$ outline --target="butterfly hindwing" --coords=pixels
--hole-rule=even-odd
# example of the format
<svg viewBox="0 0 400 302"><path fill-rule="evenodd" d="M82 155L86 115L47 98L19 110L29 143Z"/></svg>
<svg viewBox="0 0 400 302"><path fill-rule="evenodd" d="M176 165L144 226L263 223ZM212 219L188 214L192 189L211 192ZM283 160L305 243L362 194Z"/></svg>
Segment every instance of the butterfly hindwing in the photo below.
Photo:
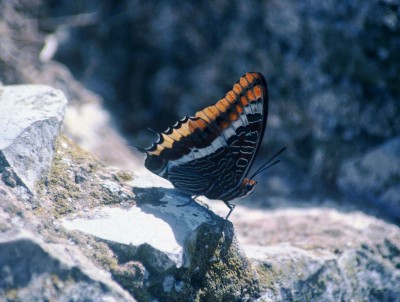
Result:
<svg viewBox="0 0 400 302"><path fill-rule="evenodd" d="M244 178L248 174L262 141L267 120L268 108L267 87L264 77L258 73L246 73L221 100L214 105L209 106L197 112L194 117L186 117L179 121L165 132L160 134L159 140L146 150L147 156L145 164L149 170L171 181L175 187L190 195L204 195L209 198L226 200L238 197L230 195L230 190L240 185Z"/></svg>

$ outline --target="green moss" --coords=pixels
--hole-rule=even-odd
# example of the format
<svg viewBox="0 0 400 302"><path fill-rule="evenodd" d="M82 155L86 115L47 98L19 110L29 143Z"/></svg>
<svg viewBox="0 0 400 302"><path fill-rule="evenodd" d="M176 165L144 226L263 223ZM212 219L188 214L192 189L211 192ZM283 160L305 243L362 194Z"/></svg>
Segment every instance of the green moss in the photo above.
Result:
<svg viewBox="0 0 400 302"><path fill-rule="evenodd" d="M221 232L222 222L220 226L212 226L205 224L199 227L198 232L196 247L191 266L195 270L191 272L192 274L192 285L200 289L196 295L196 299L201 301L205 300L216 301L220 300L233 301L240 300L243 295L247 294L251 296L255 295L258 291L258 285L255 281L255 277L252 269L246 258L242 258L235 240L228 225L225 226L224 233Z"/></svg>
<svg viewBox="0 0 400 302"><path fill-rule="evenodd" d="M258 294L258 284L256 280L255 274L247 259L242 256L239 248L232 232L232 226L226 225L223 235L222 231L222 218L218 225L204 224L199 227L186 246L187 254L191 256L190 261L189 268L172 268L162 274L154 273L150 275L148 289L150 293L160 301L234 301L251 300L256 298ZM173 278L171 288L168 292L164 291L163 287L166 277Z"/></svg>
<svg viewBox="0 0 400 302"><path fill-rule="evenodd" d="M121 182L125 182L133 180L133 173L130 171L117 171L119 172L115 173L115 177Z"/></svg>
<svg viewBox="0 0 400 302"><path fill-rule="evenodd" d="M94 263L103 268L109 271L115 270L118 266L118 261L110 249L107 243L102 241L98 241L95 237L86 235L80 232L74 231L68 231L67 234L70 241L74 242L79 245L85 247L82 251L84 255L94 261Z"/></svg>
<svg viewBox="0 0 400 302"><path fill-rule="evenodd" d="M59 135L55 143L55 151L49 174L37 185L35 200L37 205L34 209L36 215L42 217L46 223L40 229L41 234L51 234L55 238L62 238L74 241L78 245L85 256L89 258L98 266L110 272L117 272L121 266L107 244L92 237L79 232L60 230L55 231L52 224L53 220L71 212L83 209L93 208L103 204L118 203L133 199L134 194L131 187L123 183L133 178L129 172L113 172L103 166L101 162L63 135ZM142 296L146 296L146 289L138 278L132 288L144 288ZM61 282L55 275L51 280L54 287Z"/></svg>
<svg viewBox="0 0 400 302"><path fill-rule="evenodd" d="M260 264L256 264L256 270L260 284L261 289L267 289L275 291L275 289L274 285L277 279L279 274L269 265L268 265L264 263Z"/></svg>
<svg viewBox="0 0 400 302"><path fill-rule="evenodd" d="M146 287L144 283L145 279L145 270L142 264L138 262L134 261L130 261L120 266L116 267L111 271L114 279L125 289L131 293L138 301L152 301L151 296Z"/></svg>
<svg viewBox="0 0 400 302"><path fill-rule="evenodd" d="M43 199L48 198L52 201L53 209L53 213L55 217L69 213L73 210L73 203L85 197L86 193L82 188L82 187L76 180L76 175L74 169L83 171L83 173L92 173L98 169L101 165L99 161L75 144L73 142L63 135L59 135L55 144L55 152L52 164L48 176L41 181L38 185L37 190L39 197ZM40 211L40 206L35 210Z"/></svg>
<svg viewBox="0 0 400 302"><path fill-rule="evenodd" d="M39 195L39 199L47 199L51 201L50 205L54 216L59 217L77 209L94 207L103 204L113 204L128 200L132 201L133 193L129 186L124 187L124 181L132 179L132 175L128 172L117 172L113 174L104 167L100 161L74 143L63 135L59 135L56 141L54 158L48 176L42 180L37 189ZM36 210L39 215L41 208L40 205ZM106 184L110 184L108 188Z"/></svg>
<svg viewBox="0 0 400 302"><path fill-rule="evenodd" d="M18 294L18 290L16 289L9 289L5 291L5 296L11 301L17 301Z"/></svg>

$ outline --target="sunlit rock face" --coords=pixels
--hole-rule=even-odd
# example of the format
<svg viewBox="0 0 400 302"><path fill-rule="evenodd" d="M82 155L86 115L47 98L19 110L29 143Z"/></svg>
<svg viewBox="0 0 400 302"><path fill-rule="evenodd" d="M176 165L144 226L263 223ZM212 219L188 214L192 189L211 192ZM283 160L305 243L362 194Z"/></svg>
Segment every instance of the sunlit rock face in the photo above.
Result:
<svg viewBox="0 0 400 302"><path fill-rule="evenodd" d="M5 171L2 178L11 186L16 186L17 182L25 186L32 193L35 185L40 179L49 169L53 157L54 147L54 143L60 127L65 111L67 100L62 92L46 86L20 85L12 86L0 87L0 160L4 161Z"/></svg>

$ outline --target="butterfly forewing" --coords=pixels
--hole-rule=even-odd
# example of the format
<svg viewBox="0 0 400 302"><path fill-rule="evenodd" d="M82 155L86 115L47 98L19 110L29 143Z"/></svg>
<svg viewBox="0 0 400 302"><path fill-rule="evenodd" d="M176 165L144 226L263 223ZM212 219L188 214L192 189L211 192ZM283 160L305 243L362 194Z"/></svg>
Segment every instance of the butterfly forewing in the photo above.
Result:
<svg viewBox="0 0 400 302"><path fill-rule="evenodd" d="M267 87L264 77L258 73L246 73L220 101L197 112L194 117L186 117L179 121L165 132L160 134L159 140L146 150L147 156L145 164L149 170L171 181L174 186L187 194L194 195L204 195L209 198L216 199L229 200L237 197L234 192L248 174L261 143L265 129L268 111Z"/></svg>

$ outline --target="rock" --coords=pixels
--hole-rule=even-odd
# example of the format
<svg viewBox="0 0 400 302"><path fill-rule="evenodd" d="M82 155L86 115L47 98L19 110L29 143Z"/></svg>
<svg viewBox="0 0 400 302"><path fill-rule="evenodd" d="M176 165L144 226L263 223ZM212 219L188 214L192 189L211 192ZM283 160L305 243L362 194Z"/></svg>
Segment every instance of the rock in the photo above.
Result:
<svg viewBox="0 0 400 302"><path fill-rule="evenodd" d="M116 301L136 301L130 295L114 282L111 281L106 272L98 269L74 247L68 247L64 245L47 244L37 238L35 234L15 229L8 232L0 234L0 300L5 301L100 301L108 302Z"/></svg>
<svg viewBox="0 0 400 302"><path fill-rule="evenodd" d="M153 258L164 259L166 261L160 261L160 268L155 270L159 272L165 271L173 266L178 267L187 266L190 262L190 256L188 251L184 251L185 245L191 236L202 223L212 223L211 214L202 207L194 203L190 206L180 207L176 206L187 202L187 198L176 196L176 194L167 191L164 196L160 199L159 204L144 204L139 207L133 207L126 209L118 207L107 207L95 209L89 212L84 212L82 217L77 217L76 212L73 219L62 218L61 224L66 228L70 230L77 230L95 236L99 238L130 247L135 253L142 245L146 244L152 247L154 251L160 254ZM152 266L157 267L156 262ZM149 258L153 255L147 255Z"/></svg>
<svg viewBox="0 0 400 302"><path fill-rule="evenodd" d="M393 139L362 155L347 161L342 165L338 179L338 187L347 194L355 198L368 200L369 202L385 211L388 215L400 221L400 200L398 192L398 188L400 184L400 136Z"/></svg>
<svg viewBox="0 0 400 302"><path fill-rule="evenodd" d="M96 206L108 204L129 203L134 201L134 194L131 187L123 184L133 178L133 173L129 171L121 171L114 168L107 168L95 157L75 144L70 139L60 134L56 143L56 152L49 173L38 186L38 197L41 198L41 203L46 203L48 209L53 211L52 215L58 216L67 214L73 211L87 210Z"/></svg>
<svg viewBox="0 0 400 302"><path fill-rule="evenodd" d="M34 194L27 193L18 173L4 159L0 163L2 174L0 185L0 272L0 299L22 300L105 299L120 301L186 301L285 301L289 300L308 301L362 300L366 297L371 301L395 301L399 295L400 231L396 226L360 213L343 213L325 208L304 210L296 209L285 209L267 212L247 210L239 205L231 217L235 227L201 205L203 199L199 198L199 204L192 202L183 207L176 206L191 201L189 197L180 194L166 181L148 172L124 171L106 166L90 153L82 149L59 132L55 139L53 157L43 157L50 168L32 188ZM12 153L21 135L16 135L8 144L7 150ZM222 202L205 201L212 206L221 207L223 217L227 210ZM388 199L396 198L397 190L396 186L383 196ZM45 148L53 147L53 142L47 139Z"/></svg>
<svg viewBox="0 0 400 302"><path fill-rule="evenodd" d="M240 207L232 219L238 230L238 238L242 243L247 256L252 259L252 263L258 273L260 285L261 301L398 301L400 294L400 231L398 227L358 212L343 213L330 209L286 209L264 212L244 209Z"/></svg>
<svg viewBox="0 0 400 302"><path fill-rule="evenodd" d="M76 230L95 237L105 242L114 252L122 265L134 261L138 261L143 264L148 275L146 283L151 294L162 300L182 301L192 296L194 300L218 301L222 300L237 301L244 299L254 299L257 295L258 282L250 265L234 235L231 223L224 224L223 219L211 213L205 208L194 202L182 207L177 207L190 201L189 197L181 195L172 189L161 189L164 181L155 176L148 176L153 178L153 188L142 189L134 186L137 205L129 208L113 207L105 207L88 211L61 219L60 224L69 230ZM119 279L120 271L115 271L115 278ZM131 289L134 293L138 293L137 289ZM236 276L231 275L236 271Z"/></svg>
<svg viewBox="0 0 400 302"><path fill-rule="evenodd" d="M34 187L37 181L49 170L54 150L54 142L59 130L64 114L67 101L65 97L61 92L50 87L49 86L7 86L3 87L0 95L0 161L3 161L1 172L3 172L2 178L9 186L15 187L18 181L28 188L30 192L34 192Z"/></svg>

